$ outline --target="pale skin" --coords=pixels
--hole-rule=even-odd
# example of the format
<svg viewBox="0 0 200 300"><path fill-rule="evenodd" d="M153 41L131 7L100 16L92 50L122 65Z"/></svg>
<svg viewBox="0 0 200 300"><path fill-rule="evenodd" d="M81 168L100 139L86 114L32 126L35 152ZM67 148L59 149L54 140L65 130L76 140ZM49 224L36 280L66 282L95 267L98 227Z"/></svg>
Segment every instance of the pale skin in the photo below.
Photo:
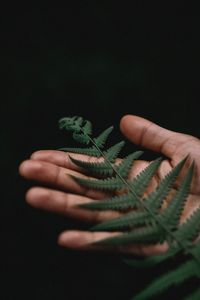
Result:
<svg viewBox="0 0 200 300"><path fill-rule="evenodd" d="M21 163L19 170L20 174L25 178L29 180L34 180L38 182L38 186L32 188L27 191L26 198L27 203L36 208L42 209L56 213L61 213L68 217L88 222L92 225L114 218L122 214L117 212L111 211L101 212L95 211L91 211L74 207L74 205L96 201L100 201L106 196L105 193L92 191L81 187L72 180L68 174L72 174L76 176L86 177L82 170L76 166L70 161L68 153L52 150L43 150L33 153L29 159ZM120 126L121 131L125 137L135 144L160 153L167 157L161 164L156 175L153 179L151 183L150 189L154 187L177 163L188 155L184 170L182 172L182 177L186 170L194 159L195 163L194 175L188 199L180 221L184 221L199 205L200 201L200 140L194 136L171 131L163 128L143 118L132 115L126 115L121 119ZM58 244L64 247L79 250L89 250L112 251L117 253L132 254L147 256L165 252L168 248L166 243L148 246L135 244L120 246L111 248L91 245L94 241L121 234L120 232L93 232L77 230L66 230L59 235L58 240ZM138 160L134 164L130 173L130 177L133 177L148 165L149 161ZM70 154L75 158L89 161L98 159L80 155ZM42 187L44 185L49 187Z"/></svg>

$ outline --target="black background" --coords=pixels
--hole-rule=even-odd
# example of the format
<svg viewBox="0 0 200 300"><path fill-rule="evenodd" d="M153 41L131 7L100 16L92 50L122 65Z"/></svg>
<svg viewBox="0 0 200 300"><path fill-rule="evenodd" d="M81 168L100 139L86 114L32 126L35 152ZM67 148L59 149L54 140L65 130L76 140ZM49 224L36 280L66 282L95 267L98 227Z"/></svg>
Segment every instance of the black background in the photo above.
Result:
<svg viewBox="0 0 200 300"><path fill-rule="evenodd" d="M56 245L57 236L63 229L78 228L87 228L87 225L52 214L30 208L24 201L25 192L32 183L27 183L18 176L18 166L21 161L29 157L32 152L39 149L54 149L71 144L71 140L65 133L58 130L57 122L60 117L71 115L80 115L92 121L97 133L114 123L116 129L112 141L118 141L121 137L118 128L120 118L127 113L142 116L170 129L199 136L199 71L200 67L199 14L195 8L188 7L183 3L163 8L141 1L133 1L130 6L123 2L119 4L109 0L106 4L91 1L75 1L65 4L65 8L58 5L52 7L48 6L28 7L17 4L1 9L1 56L0 60L3 83L1 89L1 145L0 149L1 159L2 190L1 205L1 248L3 252L1 259L1 272L2 276L0 294L1 299L102 299L128 299L151 279L157 271L135 271L124 264L118 256L109 254L85 253L62 249ZM125 148L127 152L133 148L130 144ZM153 153L148 153L146 157L152 157Z"/></svg>

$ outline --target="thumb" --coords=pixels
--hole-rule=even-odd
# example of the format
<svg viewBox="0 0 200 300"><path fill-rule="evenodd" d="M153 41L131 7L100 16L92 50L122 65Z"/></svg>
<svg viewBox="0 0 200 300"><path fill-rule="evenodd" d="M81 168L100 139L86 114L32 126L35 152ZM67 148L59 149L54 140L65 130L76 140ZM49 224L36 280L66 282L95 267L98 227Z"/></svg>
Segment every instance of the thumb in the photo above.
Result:
<svg viewBox="0 0 200 300"><path fill-rule="evenodd" d="M150 121L140 117L132 115L125 115L121 120L120 124L120 128L122 132L129 140L135 144L140 145L144 147L154 151L163 153L167 157L171 158L179 146L187 140L189 136L185 134L174 132L161 127Z"/></svg>

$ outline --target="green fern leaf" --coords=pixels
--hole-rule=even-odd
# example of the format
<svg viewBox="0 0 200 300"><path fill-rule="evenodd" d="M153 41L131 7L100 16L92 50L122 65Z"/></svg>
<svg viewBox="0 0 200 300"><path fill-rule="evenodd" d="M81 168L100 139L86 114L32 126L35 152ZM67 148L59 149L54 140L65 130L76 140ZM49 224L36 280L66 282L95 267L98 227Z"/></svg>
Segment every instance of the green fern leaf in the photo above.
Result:
<svg viewBox="0 0 200 300"><path fill-rule="evenodd" d="M181 214L182 214L185 203L186 202L190 187L193 175L194 164L192 164L188 171L188 172L182 183L179 187L178 190L174 196L165 210L161 213L159 217L162 222L166 224L169 228L173 230L174 229L178 226Z"/></svg>
<svg viewBox="0 0 200 300"><path fill-rule="evenodd" d="M160 211L161 206L171 190L186 160L181 161L158 185L154 191L144 198L144 194L151 180L155 174L160 164L160 159L153 162L132 180L127 180L134 159L138 158L136 152L128 156L119 164L114 163L122 147L120 144L115 145L106 151L102 150L113 128L112 126L102 132L99 136L94 139L90 137L92 133L92 124L81 117L75 116L74 117L62 118L59 122L60 127L72 132L75 140L86 145L92 144L93 146L86 148L61 148L60 150L92 156L99 157L103 156L105 160L99 163L91 163L77 160L70 157L75 164L87 170L89 174L103 176L104 179L84 179L71 176L77 183L90 189L108 191L114 191L121 190L124 194L92 203L83 204L78 206L86 209L105 210L118 210L126 211L134 208L135 210L127 213L123 216L99 224L91 228L91 231L125 231L120 235L104 239L94 243L94 245L109 246L119 246L127 244L149 244L162 243L165 239L169 245L169 249L166 253L146 258L141 261L132 260L126 261L129 265L136 267L149 267L160 263L176 256L178 252L182 252L187 256L191 255L193 258L185 263L175 270L171 271L152 283L152 284L133 299L149 299L161 293L174 284L177 285L194 276L200 277L199 267L200 259L200 243L195 244L197 237L199 237L200 225L200 208L196 209L194 213L182 224L179 224L181 215L188 195L193 173L193 164L190 168L186 176L173 196L166 209ZM186 299L200 299L200 288Z"/></svg>
<svg viewBox="0 0 200 300"><path fill-rule="evenodd" d="M68 118L63 118L59 120L59 124L60 128L61 129L65 128L66 130L74 132L73 133L73 139L77 141L84 144L89 144L90 140L89 134L90 136L92 132L92 126L91 122L87 120L83 120L83 119L84 118L75 116L76 117Z"/></svg>
<svg viewBox="0 0 200 300"><path fill-rule="evenodd" d="M146 189L154 175L161 163L161 158L158 158L152 162L143 170L134 178L129 182L130 185L137 195L140 197L143 195L146 190Z"/></svg>
<svg viewBox="0 0 200 300"><path fill-rule="evenodd" d="M69 148L59 148L58 150L67 152L72 153L76 153L85 155L89 156L100 157L101 155L98 150L94 147L84 148L73 148L67 147Z"/></svg>
<svg viewBox="0 0 200 300"><path fill-rule="evenodd" d="M82 127L82 131L84 135L91 135L92 133L92 125L90 121L86 120L85 123L86 124Z"/></svg>
<svg viewBox="0 0 200 300"><path fill-rule="evenodd" d="M76 116L74 117L71 118L71 119L77 127L81 127L84 121L82 117Z"/></svg>
<svg viewBox="0 0 200 300"><path fill-rule="evenodd" d="M154 224L153 226L149 226L145 228L140 228L133 231L124 233L115 237L107 238L93 243L91 243L95 245L108 246L114 246L127 244L140 243L145 243L149 244L156 243L160 242L160 240L163 240L163 229Z"/></svg>
<svg viewBox="0 0 200 300"><path fill-rule="evenodd" d="M115 218L96 225L89 230L94 231L120 231L132 228L135 226L143 225L150 219L152 219L148 212L144 211L133 211L135 212L128 213L121 217Z"/></svg>
<svg viewBox="0 0 200 300"><path fill-rule="evenodd" d="M88 209L99 210L105 210L109 209L116 210L126 210L138 206L138 197L142 196L142 195L146 189L149 184L149 183L159 166L161 162L161 159L158 159L154 161L147 167L135 178L130 182L131 186L134 188L137 193L137 196L129 191L128 193L123 195L117 196L100 201L102 202L90 203L80 205L80 207Z"/></svg>
<svg viewBox="0 0 200 300"><path fill-rule="evenodd" d="M86 144L86 145L90 143L90 141L89 136L85 135L86 134L74 132L73 135L74 140L75 140L80 143L85 144Z"/></svg>
<svg viewBox="0 0 200 300"><path fill-rule="evenodd" d="M76 177L72 175L70 175L76 182L82 186L86 187L90 189L100 190L111 191L120 190L125 187L125 185L119 178L113 177L106 179L87 179Z"/></svg>
<svg viewBox="0 0 200 300"><path fill-rule="evenodd" d="M119 166L116 167L117 172L124 178L127 178L129 174L129 172L133 165L134 160L138 159L143 153L143 151L137 151L129 155L125 158L122 161L119 165Z"/></svg>
<svg viewBox="0 0 200 300"><path fill-rule="evenodd" d="M154 212L156 212L161 206L163 202L169 193L178 176L179 175L182 168L185 163L186 159L184 159L179 163L178 163L176 167L169 172L159 184L155 190L146 197L145 202L146 206L151 210Z"/></svg>
<svg viewBox="0 0 200 300"><path fill-rule="evenodd" d="M145 300L150 299L155 296L161 293L169 288L173 285L178 285L186 280L191 277L196 275L199 271L199 269L196 263L193 259L191 259L180 266L175 270L169 272L169 273L165 274L151 284L143 291L131 299L138 300Z"/></svg>
<svg viewBox="0 0 200 300"><path fill-rule="evenodd" d="M93 162L88 162L75 159L70 156L69 156L71 160L74 164L91 173L91 175L107 176L111 176L113 174L113 170L111 166L106 162L99 162L101 163Z"/></svg>
<svg viewBox="0 0 200 300"><path fill-rule="evenodd" d="M77 116L73 116L75 117L65 117L60 119L59 122L59 127L60 129L64 129L64 128L68 130L70 130L71 127L70 126L74 125L74 122L77 118Z"/></svg>
<svg viewBox="0 0 200 300"><path fill-rule="evenodd" d="M89 172L93 174L100 175L107 175L111 176L113 174L113 170L110 165L106 161L101 163L92 163L79 160L75 159L70 156L70 160L71 159L73 163ZM59 149L65 151L69 152L83 154L96 157L100 157L101 155L98 150L94 147L89 147L91 148L61 148ZM123 141L119 143L118 143L107 150L105 153L106 158L111 162L115 160L123 146L124 146L124 142Z"/></svg>
<svg viewBox="0 0 200 300"><path fill-rule="evenodd" d="M109 162L115 162L116 159L120 152L124 146L125 142L123 141L120 142L111 147L106 151L104 151L104 154L106 158Z"/></svg>
<svg viewBox="0 0 200 300"><path fill-rule="evenodd" d="M141 268L145 268L154 266L169 259L173 257L174 258L176 254L180 251L180 249L174 248L175 249L170 249L165 253L154 255L150 257L144 258L139 260L137 259L123 259L123 261L127 264L132 267Z"/></svg>
<svg viewBox="0 0 200 300"><path fill-rule="evenodd" d="M112 126L108 128L101 133L98 137L94 138L94 141L97 146L101 149L104 147L105 143L108 138L108 137L112 131L114 127Z"/></svg>
<svg viewBox="0 0 200 300"><path fill-rule="evenodd" d="M199 207L186 219L184 223L180 224L178 228L175 232L175 237L182 241L186 246L187 247L189 247L194 240L198 237L200 229L200 207Z"/></svg>
<svg viewBox="0 0 200 300"><path fill-rule="evenodd" d="M63 118L59 120L59 125L60 129L64 129L63 128L69 131L76 132L77 132L77 133L81 131L81 127L84 121L82 117L75 116L73 117L69 117Z"/></svg>
<svg viewBox="0 0 200 300"><path fill-rule="evenodd" d="M73 163L94 175L105 176L109 176L113 175L114 171L112 167L109 165L107 161L101 162L87 162L75 159L70 156L70 160L71 159ZM127 175L134 160L140 156L142 152L138 151L126 158L123 163L120 164L117 169L119 173L123 176ZM111 161L116 158L117 153L119 149L119 147L122 147L122 143L118 143L114 149L113 147L108 150L105 155Z"/></svg>
<svg viewBox="0 0 200 300"><path fill-rule="evenodd" d="M113 169L107 161L99 162L87 162L75 159L71 157L70 158L74 164L75 163L78 166L91 173L97 175L106 175L110 176L114 173ZM124 142L120 142L107 150L105 153L106 159L107 159L111 162L115 161L115 160L117 156L124 144Z"/></svg>
<svg viewBox="0 0 200 300"><path fill-rule="evenodd" d="M96 210L117 210L121 211L136 207L138 203L138 199L134 194L130 193L126 193L119 196L116 196L99 201L95 202L78 205L78 207L87 209Z"/></svg>
<svg viewBox="0 0 200 300"><path fill-rule="evenodd" d="M120 217L102 223L95 226L92 230L104 231L107 230L116 230L114 231L125 229L144 224L144 223L152 220L152 216L148 212L144 211L134 211ZM151 193L147 198L145 202L148 207L153 208L156 213L155 208L157 209L159 208L169 192L171 187L179 173L180 172L183 165L183 162L182 162L176 166L161 182L156 190ZM154 203L157 202L156 204Z"/></svg>

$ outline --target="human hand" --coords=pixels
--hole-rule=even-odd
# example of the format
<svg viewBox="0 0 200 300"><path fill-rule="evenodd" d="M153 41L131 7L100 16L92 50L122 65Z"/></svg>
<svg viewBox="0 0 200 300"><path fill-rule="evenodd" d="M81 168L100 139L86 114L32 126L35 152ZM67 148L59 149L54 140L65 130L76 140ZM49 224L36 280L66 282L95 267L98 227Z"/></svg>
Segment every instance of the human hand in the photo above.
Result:
<svg viewBox="0 0 200 300"><path fill-rule="evenodd" d="M21 175L27 179L35 180L42 184L48 185L50 188L38 187L34 187L29 190L26 195L27 202L34 207L64 214L69 217L75 218L92 223L97 223L117 217L123 214L118 212L110 211L103 212L95 211L90 211L72 206L95 201L100 201L106 196L105 193L93 191L79 186L69 175L74 175L80 177L88 176L83 171L73 164L66 153L60 151L46 150L33 153L30 159L22 163L19 169ZM195 167L194 176L190 192L181 220L183 220L199 205L200 189L200 179L199 175L200 169L200 140L189 135L178 133L162 128L151 122L140 117L128 115L122 118L120 125L122 133L131 141L148 149L164 154L168 159L163 160L158 170L151 183L150 189L156 186L171 169L182 159L187 155L189 155L185 165L185 171L193 159L196 161ZM85 231L69 230L59 234L58 243L64 247L82 250L108 250L108 247L96 246L90 244L94 242L109 237L120 234L120 232L93 232ZM142 255L149 255L164 252L167 248L167 243L157 245L147 246L133 244L109 248L112 251L124 253L130 253ZM135 176L151 162L139 160L135 162L130 174L130 178ZM82 155L69 154L77 159L94 161L98 158L93 158ZM184 176L184 169L181 175Z"/></svg>

